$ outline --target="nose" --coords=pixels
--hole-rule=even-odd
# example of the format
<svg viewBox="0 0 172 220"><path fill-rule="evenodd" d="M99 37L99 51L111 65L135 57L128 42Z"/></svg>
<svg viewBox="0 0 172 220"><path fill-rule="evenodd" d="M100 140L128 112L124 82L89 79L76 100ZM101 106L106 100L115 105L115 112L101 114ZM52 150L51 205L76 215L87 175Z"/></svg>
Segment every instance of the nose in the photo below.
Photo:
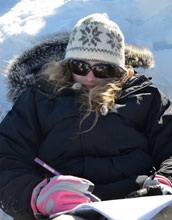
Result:
<svg viewBox="0 0 172 220"><path fill-rule="evenodd" d="M95 80L96 78L94 75L93 71L91 70L90 70L87 75L86 78L88 82L91 82Z"/></svg>

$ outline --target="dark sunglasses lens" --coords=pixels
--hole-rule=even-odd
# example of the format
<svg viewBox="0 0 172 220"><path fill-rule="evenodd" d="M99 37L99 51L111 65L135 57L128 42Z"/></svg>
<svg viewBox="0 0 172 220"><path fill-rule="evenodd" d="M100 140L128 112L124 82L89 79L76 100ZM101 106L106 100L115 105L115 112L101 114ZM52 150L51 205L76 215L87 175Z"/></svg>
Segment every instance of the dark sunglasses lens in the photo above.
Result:
<svg viewBox="0 0 172 220"><path fill-rule="evenodd" d="M83 62L79 61L77 61L73 60L69 62L69 67L71 71L72 72L78 75L84 76L87 75L89 69L89 65Z"/></svg>
<svg viewBox="0 0 172 220"><path fill-rule="evenodd" d="M98 78L107 78L114 77L114 75L115 71L114 66L106 64L97 64L99 65L95 65L94 68L94 75Z"/></svg>

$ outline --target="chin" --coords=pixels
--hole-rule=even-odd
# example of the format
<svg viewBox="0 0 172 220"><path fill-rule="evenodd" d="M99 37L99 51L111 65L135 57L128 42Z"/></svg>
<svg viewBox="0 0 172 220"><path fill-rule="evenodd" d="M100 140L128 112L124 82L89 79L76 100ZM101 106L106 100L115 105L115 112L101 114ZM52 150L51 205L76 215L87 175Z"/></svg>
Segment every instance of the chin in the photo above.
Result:
<svg viewBox="0 0 172 220"><path fill-rule="evenodd" d="M83 85L84 87L88 89L91 88L95 87L95 85Z"/></svg>

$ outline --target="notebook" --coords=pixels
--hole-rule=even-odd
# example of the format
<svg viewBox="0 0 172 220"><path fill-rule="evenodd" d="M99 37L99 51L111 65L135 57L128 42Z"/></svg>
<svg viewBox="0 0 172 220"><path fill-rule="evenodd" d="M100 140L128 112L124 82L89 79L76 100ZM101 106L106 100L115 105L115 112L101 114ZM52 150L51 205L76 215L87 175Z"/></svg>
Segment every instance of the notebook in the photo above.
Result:
<svg viewBox="0 0 172 220"><path fill-rule="evenodd" d="M168 195L162 196L164 195L157 196L152 196L133 198L121 199L104 201L100 202L86 203L79 205L73 209L63 212L51 215L50 218L52 219L57 216L68 213L69 214L74 214L85 217L87 219L100 219L97 217L104 216L104 219L113 220L146 220L150 219L160 212L163 209L171 204L172 204L172 195Z"/></svg>

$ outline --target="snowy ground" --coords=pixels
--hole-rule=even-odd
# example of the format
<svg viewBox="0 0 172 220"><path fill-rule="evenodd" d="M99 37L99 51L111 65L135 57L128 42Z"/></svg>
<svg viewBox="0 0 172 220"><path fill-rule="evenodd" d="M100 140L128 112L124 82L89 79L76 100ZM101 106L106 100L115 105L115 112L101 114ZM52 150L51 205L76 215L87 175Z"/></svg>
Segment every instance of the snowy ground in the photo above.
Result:
<svg viewBox="0 0 172 220"><path fill-rule="evenodd" d="M48 35L62 31L70 31L73 25L81 18L89 14L97 12L104 13L104 12L108 13L109 17L117 23L120 27L125 36L126 43L136 44L140 46L147 46L154 53L156 65L155 68L145 72L145 74L153 77L153 83L157 86L172 100L172 74L171 70L172 54L172 0L97 0L17 0L0 0L0 71L4 69L7 61L13 58L14 55L21 54L23 50L29 48L35 44L41 39ZM2 73L0 76L0 121L1 121L11 106L6 97L6 76ZM2 212L0 216L0 220L5 220L12 219L7 216L5 217Z"/></svg>

